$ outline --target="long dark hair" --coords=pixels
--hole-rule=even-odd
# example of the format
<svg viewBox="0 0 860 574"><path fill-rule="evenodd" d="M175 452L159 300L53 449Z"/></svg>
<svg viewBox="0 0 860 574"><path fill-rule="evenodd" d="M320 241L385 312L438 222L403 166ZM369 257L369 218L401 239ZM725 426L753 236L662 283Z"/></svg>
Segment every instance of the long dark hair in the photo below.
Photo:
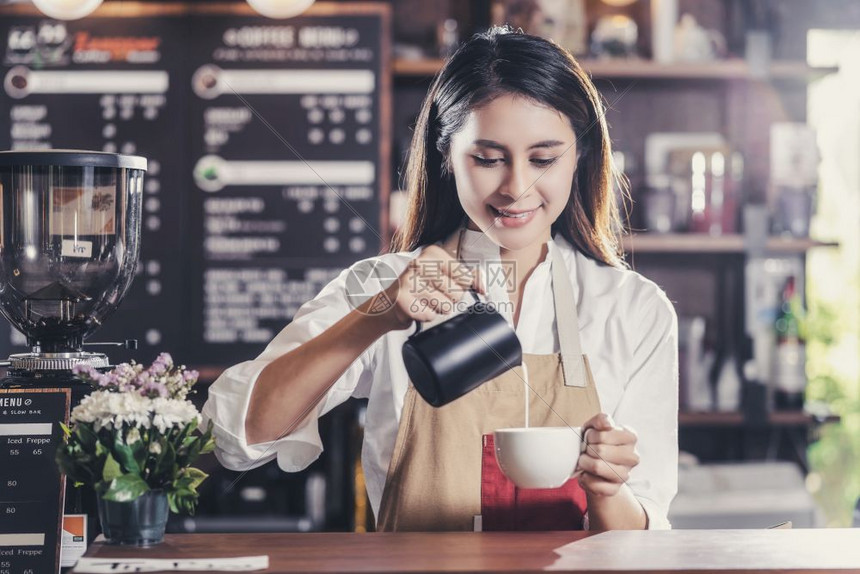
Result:
<svg viewBox="0 0 860 574"><path fill-rule="evenodd" d="M587 75L569 52L550 41L497 26L466 41L447 62L434 81L425 99L416 124L405 173L408 202L405 221L392 240L392 251L410 250L443 240L463 224L467 216L459 202L453 177L447 165L451 138L463 125L470 111L503 94L520 95L557 110L568 117L577 140L578 161L567 206L552 226L552 234L559 233L585 255L609 265L620 266L624 264L619 238L621 226L613 186L616 176L611 159L611 147L601 96Z"/></svg>

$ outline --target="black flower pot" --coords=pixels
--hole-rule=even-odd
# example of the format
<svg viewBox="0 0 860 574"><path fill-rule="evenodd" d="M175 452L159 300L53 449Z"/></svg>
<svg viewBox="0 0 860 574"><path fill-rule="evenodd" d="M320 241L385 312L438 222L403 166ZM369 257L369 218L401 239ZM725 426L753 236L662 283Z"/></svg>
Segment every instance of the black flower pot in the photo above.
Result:
<svg viewBox="0 0 860 574"><path fill-rule="evenodd" d="M149 546L161 543L163 540L169 512L166 492L160 490L147 492L133 501L123 502L117 502L98 498L98 511L103 533L107 543L112 544L142 546Z"/></svg>

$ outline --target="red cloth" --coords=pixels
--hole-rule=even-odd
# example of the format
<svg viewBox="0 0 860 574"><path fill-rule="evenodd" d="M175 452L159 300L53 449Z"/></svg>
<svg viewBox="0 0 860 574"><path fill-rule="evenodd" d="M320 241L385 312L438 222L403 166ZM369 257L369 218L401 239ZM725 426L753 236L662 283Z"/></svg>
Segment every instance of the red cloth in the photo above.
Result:
<svg viewBox="0 0 860 574"><path fill-rule="evenodd" d="M569 480L561 487L553 489L519 489L503 473L495 457L493 434L483 435L481 494L482 520L482 531L525 531L582 530L584 517L587 507L586 495L576 480Z"/></svg>

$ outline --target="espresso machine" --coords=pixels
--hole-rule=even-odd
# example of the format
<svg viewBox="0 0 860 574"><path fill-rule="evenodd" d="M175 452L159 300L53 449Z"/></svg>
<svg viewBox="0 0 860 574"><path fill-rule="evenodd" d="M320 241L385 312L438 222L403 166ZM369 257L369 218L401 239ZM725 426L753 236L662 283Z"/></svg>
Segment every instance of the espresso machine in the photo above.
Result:
<svg viewBox="0 0 860 574"><path fill-rule="evenodd" d="M71 150L0 151L0 313L26 337L29 352L11 355L1 366L7 366L7 376L0 380L0 388L72 388L72 407L89 392L90 386L73 376L72 369L77 364L89 364L96 368L109 367L107 355L84 350L86 340L120 304L134 276L139 256L143 179L146 168L146 158L108 153Z"/></svg>

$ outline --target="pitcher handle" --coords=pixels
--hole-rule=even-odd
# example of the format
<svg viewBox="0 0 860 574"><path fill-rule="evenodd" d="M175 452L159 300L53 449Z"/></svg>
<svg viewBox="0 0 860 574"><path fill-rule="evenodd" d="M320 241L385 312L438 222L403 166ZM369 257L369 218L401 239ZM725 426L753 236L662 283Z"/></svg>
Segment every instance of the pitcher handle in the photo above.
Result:
<svg viewBox="0 0 860 574"><path fill-rule="evenodd" d="M482 302L479 296L479 293L473 288L469 288L469 292L474 298L476 303L480 303ZM421 332L422 328L422 322L415 320L415 330L411 336L414 336Z"/></svg>

